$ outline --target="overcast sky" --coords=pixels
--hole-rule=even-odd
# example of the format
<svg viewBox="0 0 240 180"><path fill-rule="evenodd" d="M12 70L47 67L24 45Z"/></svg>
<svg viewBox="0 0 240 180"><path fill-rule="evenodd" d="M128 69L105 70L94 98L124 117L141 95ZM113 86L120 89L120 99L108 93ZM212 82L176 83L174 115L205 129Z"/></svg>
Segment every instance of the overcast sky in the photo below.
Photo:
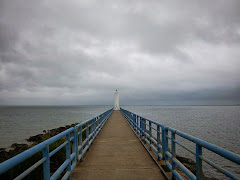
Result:
<svg viewBox="0 0 240 180"><path fill-rule="evenodd" d="M0 0L0 105L95 105L112 105L114 99L113 95L116 88L120 91L120 105L168 105L175 104L179 105L190 104L240 104L240 0L202 0L197 1L171 0L160 1L149 0L145 1L135 0L130 1L118 0L107 1L99 0L12 0Z"/></svg>

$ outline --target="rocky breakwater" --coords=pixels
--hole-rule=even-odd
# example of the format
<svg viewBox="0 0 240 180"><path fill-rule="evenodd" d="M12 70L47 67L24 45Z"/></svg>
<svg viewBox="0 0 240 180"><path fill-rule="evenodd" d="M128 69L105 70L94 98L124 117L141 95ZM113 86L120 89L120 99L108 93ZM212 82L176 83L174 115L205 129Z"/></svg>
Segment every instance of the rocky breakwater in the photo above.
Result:
<svg viewBox="0 0 240 180"><path fill-rule="evenodd" d="M67 125L63 127L56 128L49 130L44 130L42 134L34 135L36 136L31 136L25 141L29 142L25 144L21 144L15 143L10 146L10 148L0 148L0 163L1 163L12 157L17 155L26 150L50 138L72 127L76 126L76 124L70 124L72 125ZM0 174L0 179L12 179L25 170L29 167L29 164L34 164L34 162L30 162L30 161L34 161L34 159L38 159L42 157L41 152L39 152L39 153L35 155L27 160L1 175ZM56 164L55 162L56 166L51 166L51 171L55 171L58 165L58 164L63 163L60 161L64 161L65 155L65 153L63 153L54 158L53 156L53 161L57 160ZM37 170L37 171L30 174L31 177L35 179L41 179L42 175L42 170ZM36 177L38 176L39 178Z"/></svg>

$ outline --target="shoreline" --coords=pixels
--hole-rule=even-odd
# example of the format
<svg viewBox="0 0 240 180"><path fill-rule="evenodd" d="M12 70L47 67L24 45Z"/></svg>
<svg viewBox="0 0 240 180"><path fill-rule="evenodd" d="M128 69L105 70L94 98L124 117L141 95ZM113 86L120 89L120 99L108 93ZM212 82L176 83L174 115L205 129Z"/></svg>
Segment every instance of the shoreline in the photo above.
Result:
<svg viewBox="0 0 240 180"><path fill-rule="evenodd" d="M50 138L74 126L79 123L75 123L77 124L73 124L59 127L48 130L43 130L43 133L32 136L26 139L26 143L14 143L10 146L6 148L1 148L0 146L0 163L9 159L14 156L15 156L28 149Z"/></svg>

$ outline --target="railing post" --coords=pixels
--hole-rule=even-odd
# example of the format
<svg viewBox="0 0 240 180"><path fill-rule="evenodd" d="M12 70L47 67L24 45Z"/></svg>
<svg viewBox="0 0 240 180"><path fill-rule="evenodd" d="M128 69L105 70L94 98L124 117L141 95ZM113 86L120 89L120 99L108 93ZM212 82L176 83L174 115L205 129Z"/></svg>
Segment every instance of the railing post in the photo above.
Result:
<svg viewBox="0 0 240 180"><path fill-rule="evenodd" d="M102 115L100 115L99 123L101 124L100 127L101 130L102 122Z"/></svg>
<svg viewBox="0 0 240 180"><path fill-rule="evenodd" d="M140 129L140 116L138 116L138 124L137 122L138 127L137 130L139 134L141 134Z"/></svg>
<svg viewBox="0 0 240 180"><path fill-rule="evenodd" d="M146 119L142 119L143 123L143 129L144 139L144 143L146 143L146 133L145 135L146 131Z"/></svg>
<svg viewBox="0 0 240 180"><path fill-rule="evenodd" d="M153 149L151 147L152 143L152 139L151 141L152 135L152 126L151 128L152 124L149 120L149 147L150 145L149 150Z"/></svg>
<svg viewBox="0 0 240 180"><path fill-rule="evenodd" d="M75 146L76 152L76 157L77 159L75 160L80 161L78 160L79 154L78 147L80 143L79 142L78 131L79 127L75 126L75 135L76 139L75 137L76 143L76 148Z"/></svg>
<svg viewBox="0 0 240 180"><path fill-rule="evenodd" d="M82 150L83 149L82 144L82 126L80 126L79 129L79 134L80 132L79 137L79 144L81 148L80 147L79 153L81 156L80 162L81 161L83 161L83 157ZM78 150L78 147L77 148Z"/></svg>
<svg viewBox="0 0 240 180"><path fill-rule="evenodd" d="M92 139L93 137L93 129L94 121L94 117L91 121L90 132L91 135L92 133Z"/></svg>
<svg viewBox="0 0 240 180"><path fill-rule="evenodd" d="M96 127L95 126L97 118L96 116L93 121L93 140L95 137L95 129Z"/></svg>
<svg viewBox="0 0 240 180"><path fill-rule="evenodd" d="M138 134L138 115L135 115L136 119L135 117L135 129Z"/></svg>
<svg viewBox="0 0 240 180"><path fill-rule="evenodd" d="M163 160L164 160L168 159L166 157L166 151L168 151L168 138L166 137L168 134L168 130L164 127L166 126L162 126L162 140L163 154Z"/></svg>
<svg viewBox="0 0 240 180"><path fill-rule="evenodd" d="M176 145L174 141L175 141L175 132L171 131L171 141L172 147L171 145L172 155L171 161L172 163L172 170L173 172L176 168L176 165L173 161L174 158L176 158ZM173 173L172 175L172 179L176 179Z"/></svg>
<svg viewBox="0 0 240 180"><path fill-rule="evenodd" d="M136 126L136 119L137 117L134 113L133 116L133 121L134 129L136 130L137 129Z"/></svg>
<svg viewBox="0 0 240 180"><path fill-rule="evenodd" d="M202 146L198 144L196 144L196 174L197 180L202 180L203 178L202 163L202 159L198 157L201 155L202 155Z"/></svg>
<svg viewBox="0 0 240 180"><path fill-rule="evenodd" d="M157 148L158 152L157 157L158 155L158 160L161 160L160 155L160 127L161 126L157 125Z"/></svg>
<svg viewBox="0 0 240 180"><path fill-rule="evenodd" d="M49 180L50 178L50 165L49 150L49 145L48 145L42 150L43 156L43 158L46 158L46 160L43 164L43 174L44 180Z"/></svg>
<svg viewBox="0 0 240 180"><path fill-rule="evenodd" d="M71 171L71 160L70 156L71 152L70 141L70 134L67 134L66 136L66 140L69 142L66 144L66 159L69 159L70 162L69 163L67 166L66 171L72 172ZM71 175L70 173L69 180L71 179Z"/></svg>
<svg viewBox="0 0 240 180"><path fill-rule="evenodd" d="M140 138L142 138L143 134L143 126L142 117L140 117Z"/></svg>
<svg viewBox="0 0 240 180"><path fill-rule="evenodd" d="M86 123L87 128L86 126L86 132L87 144L88 148L87 151L89 151L89 144L90 146L89 141L89 123Z"/></svg>
<svg viewBox="0 0 240 180"><path fill-rule="evenodd" d="M77 138L76 128L74 128L73 135L74 138L73 143L72 150L75 154L74 162L72 163L76 164L77 160L77 143L78 145L77 141L78 143Z"/></svg>
<svg viewBox="0 0 240 180"><path fill-rule="evenodd" d="M97 130L98 120L99 116L97 116L95 120L94 127L95 138L97 135Z"/></svg>

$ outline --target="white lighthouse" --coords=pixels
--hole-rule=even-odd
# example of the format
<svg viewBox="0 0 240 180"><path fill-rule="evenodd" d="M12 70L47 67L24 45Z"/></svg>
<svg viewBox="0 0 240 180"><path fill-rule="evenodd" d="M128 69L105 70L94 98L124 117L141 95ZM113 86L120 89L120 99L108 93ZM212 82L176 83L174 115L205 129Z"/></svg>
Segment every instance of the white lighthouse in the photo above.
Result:
<svg viewBox="0 0 240 180"><path fill-rule="evenodd" d="M120 110L119 103L119 94L117 90L116 90L114 94L114 110Z"/></svg>

